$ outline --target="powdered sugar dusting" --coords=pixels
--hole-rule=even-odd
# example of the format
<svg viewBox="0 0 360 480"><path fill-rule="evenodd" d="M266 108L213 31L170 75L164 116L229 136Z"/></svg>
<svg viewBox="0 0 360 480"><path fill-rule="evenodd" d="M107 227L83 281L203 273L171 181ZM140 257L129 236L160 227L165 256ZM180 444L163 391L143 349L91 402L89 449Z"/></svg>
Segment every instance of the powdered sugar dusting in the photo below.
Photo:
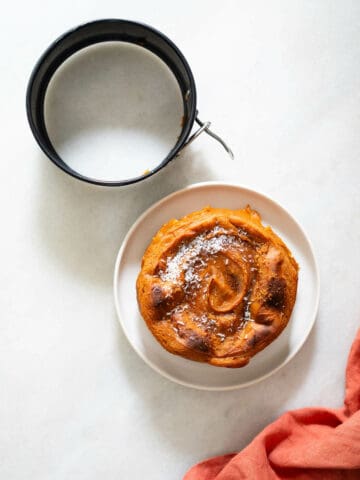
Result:
<svg viewBox="0 0 360 480"><path fill-rule="evenodd" d="M162 281L181 289L184 295L180 304L175 305L166 314L166 319L171 322L172 327L176 333L192 330L199 331L199 329L207 336L212 336L220 344L226 341L227 337L233 335L244 328L248 322L254 321L251 317L251 298L257 271L256 250L260 244L252 240L251 236L244 230L240 228L230 231L219 225L215 227L197 235L178 244L176 250L171 252L167 257L163 258L157 274ZM208 258L219 253L224 251L224 260L225 269L229 271L230 280L235 274L231 264L238 259L246 264L251 279L245 295L241 301L241 305L232 312L233 317L226 317L226 315L219 315L214 311L207 312L207 305L209 294L209 278L213 276L212 265L217 266L218 259ZM194 311L194 297L205 310ZM228 255L229 250L236 251L236 256Z"/></svg>
<svg viewBox="0 0 360 480"><path fill-rule="evenodd" d="M227 235L221 227L216 226L209 232L203 233L197 236L189 242L182 242L177 252L173 257L169 256L166 260L166 265L164 269L159 272L161 280L179 284L181 273L184 272L184 276L185 282L189 285L197 284L200 280L194 269L206 265L200 256L213 255L224 250L231 245L239 242L234 235Z"/></svg>

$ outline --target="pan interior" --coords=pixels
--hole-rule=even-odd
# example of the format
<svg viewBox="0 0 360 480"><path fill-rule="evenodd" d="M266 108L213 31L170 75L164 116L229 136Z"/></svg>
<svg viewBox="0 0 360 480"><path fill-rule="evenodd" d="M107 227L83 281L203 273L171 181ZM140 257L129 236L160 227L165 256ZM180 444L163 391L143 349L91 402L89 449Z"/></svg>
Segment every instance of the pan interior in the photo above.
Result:
<svg viewBox="0 0 360 480"><path fill-rule="evenodd" d="M75 171L85 176L107 181L125 180L139 176L153 169L163 161L176 143L181 131L184 112L181 90L173 73L161 59L145 48L125 42L106 42L87 47L77 52L66 60L57 70L50 81L46 94L44 107L46 127L53 146L65 163Z"/></svg>

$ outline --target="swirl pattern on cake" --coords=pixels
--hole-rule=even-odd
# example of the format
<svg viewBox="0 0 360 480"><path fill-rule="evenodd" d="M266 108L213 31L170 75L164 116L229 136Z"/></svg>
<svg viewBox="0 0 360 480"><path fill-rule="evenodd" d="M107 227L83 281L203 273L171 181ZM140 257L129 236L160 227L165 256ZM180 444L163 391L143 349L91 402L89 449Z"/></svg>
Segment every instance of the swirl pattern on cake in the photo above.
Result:
<svg viewBox="0 0 360 480"><path fill-rule="evenodd" d="M277 337L287 325L296 299L298 275L298 266L290 251L279 237L270 228L262 225L260 215L249 207L239 210L220 209L208 207L188 215L179 220L172 220L163 226L153 238L143 257L141 269L137 281L137 296L140 312L151 332L166 350L189 359L225 367L241 367L247 364L253 355L263 349Z"/></svg>

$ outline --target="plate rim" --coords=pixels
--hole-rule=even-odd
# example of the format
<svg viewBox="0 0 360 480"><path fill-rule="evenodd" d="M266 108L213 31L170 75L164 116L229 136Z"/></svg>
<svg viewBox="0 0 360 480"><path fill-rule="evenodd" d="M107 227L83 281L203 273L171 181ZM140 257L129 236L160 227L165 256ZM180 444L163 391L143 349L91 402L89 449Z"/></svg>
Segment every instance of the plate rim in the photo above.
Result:
<svg viewBox="0 0 360 480"><path fill-rule="evenodd" d="M299 222L283 206L263 192L241 184L223 181L207 181L201 182L193 183L171 193L162 198L151 205L139 216L131 226L123 239L116 258L113 277L113 290L116 313L123 332L127 340L131 346L143 361L150 367L162 376L175 383L186 387L204 391L230 391L251 386L264 380L275 374L292 360L303 347L311 332L317 318L319 308L320 296L320 277L319 268L314 251L313 244L305 231ZM316 291L312 318L302 339L298 345L285 360L273 369L266 373L252 380L238 384L229 386L204 386L180 380L164 371L145 356L141 350L136 347L130 339L128 335L122 319L117 291L117 278L124 251L128 243L129 239L140 223L154 210L169 200L179 195L191 190L207 187L210 186L236 188L260 196L268 202L274 205L284 213L292 220L303 235L308 245L314 269L316 286Z"/></svg>

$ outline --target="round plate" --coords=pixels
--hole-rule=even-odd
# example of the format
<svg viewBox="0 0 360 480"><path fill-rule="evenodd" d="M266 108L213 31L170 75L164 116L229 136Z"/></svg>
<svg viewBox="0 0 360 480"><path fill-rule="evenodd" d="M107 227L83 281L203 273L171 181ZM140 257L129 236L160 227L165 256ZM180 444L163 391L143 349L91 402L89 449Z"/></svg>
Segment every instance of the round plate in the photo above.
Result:
<svg viewBox="0 0 360 480"><path fill-rule="evenodd" d="M310 332L316 317L319 299L319 275L311 244L299 224L279 205L264 195L244 187L216 182L207 182L189 186L166 197L148 209L134 224L124 239L117 258L114 275L114 293L117 313L125 334L130 343L143 360L155 370L169 379L186 386L208 390L228 390L243 387L259 381L271 375L288 362L300 349ZM289 324L279 337L262 351L255 355L246 367L235 369L229 369L196 362L168 353L155 339L148 329L138 310L136 295L136 281L144 251L159 228L166 222L173 218L178 218L209 205L213 207L235 209L244 208L248 204L260 213L264 224L269 224L289 247L300 266L297 299Z"/></svg>

